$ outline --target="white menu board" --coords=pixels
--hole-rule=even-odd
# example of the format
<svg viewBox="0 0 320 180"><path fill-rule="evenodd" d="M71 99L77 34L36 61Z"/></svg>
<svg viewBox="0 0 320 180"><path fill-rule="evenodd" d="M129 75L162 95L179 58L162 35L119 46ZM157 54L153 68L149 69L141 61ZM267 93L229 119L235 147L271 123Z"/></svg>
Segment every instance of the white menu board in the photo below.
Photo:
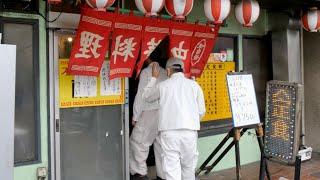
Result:
<svg viewBox="0 0 320 180"><path fill-rule="evenodd" d="M260 123L259 111L258 110L256 97L255 92L252 75L250 74L229 74L231 75L227 75L227 81L229 94L232 113L233 119L233 123L234 127L240 127L252 125Z"/></svg>

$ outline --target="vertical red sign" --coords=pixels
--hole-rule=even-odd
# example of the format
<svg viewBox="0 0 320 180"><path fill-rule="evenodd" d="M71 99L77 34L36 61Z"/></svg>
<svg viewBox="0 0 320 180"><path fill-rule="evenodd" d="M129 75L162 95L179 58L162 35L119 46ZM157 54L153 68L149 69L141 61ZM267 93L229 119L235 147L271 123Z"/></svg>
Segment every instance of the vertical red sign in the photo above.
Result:
<svg viewBox="0 0 320 180"><path fill-rule="evenodd" d="M105 12L97 11L87 8L83 8L81 13L81 17L71 53L70 60L68 67L67 72L72 75L77 75L98 76L104 60L105 60L105 56L109 46L109 37L114 19L114 14Z"/></svg>
<svg viewBox="0 0 320 180"><path fill-rule="evenodd" d="M114 30L112 38L112 42L110 62L110 79L121 77L131 77L133 72L136 61L140 51L142 25L141 25L143 18L130 15L123 15L119 14L116 18L117 20L114 26Z"/></svg>
<svg viewBox="0 0 320 180"><path fill-rule="evenodd" d="M170 52L170 57L175 57L180 59L184 61L184 65L185 71L186 76L190 76L191 60L191 43L193 34L194 26L193 24L182 23L173 21L171 24L170 35L170 46L169 44Z"/></svg>
<svg viewBox="0 0 320 180"><path fill-rule="evenodd" d="M162 20L157 18L144 18L144 23L142 39L141 46L140 59L137 65L137 76L138 76L145 61L161 42L165 37L169 35L169 29L170 21L166 20Z"/></svg>
<svg viewBox="0 0 320 180"><path fill-rule="evenodd" d="M201 25L196 25L196 26L192 40L191 47L193 48L191 52L191 75L196 77L200 77L208 60L209 56L212 51L214 47L215 41L219 31L220 26L210 27L208 24L207 26Z"/></svg>

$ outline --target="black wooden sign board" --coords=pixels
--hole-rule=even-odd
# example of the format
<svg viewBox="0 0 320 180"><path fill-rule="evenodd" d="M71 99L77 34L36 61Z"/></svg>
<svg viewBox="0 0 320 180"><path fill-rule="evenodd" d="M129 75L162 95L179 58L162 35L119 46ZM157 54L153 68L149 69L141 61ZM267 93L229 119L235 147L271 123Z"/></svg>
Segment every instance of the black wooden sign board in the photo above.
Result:
<svg viewBox="0 0 320 180"><path fill-rule="evenodd" d="M301 124L302 100L303 90L302 86L296 83L292 83L279 81L269 81L267 85L267 95L265 129L265 154L274 159L283 162L290 164L294 164L299 148L300 134Z"/></svg>

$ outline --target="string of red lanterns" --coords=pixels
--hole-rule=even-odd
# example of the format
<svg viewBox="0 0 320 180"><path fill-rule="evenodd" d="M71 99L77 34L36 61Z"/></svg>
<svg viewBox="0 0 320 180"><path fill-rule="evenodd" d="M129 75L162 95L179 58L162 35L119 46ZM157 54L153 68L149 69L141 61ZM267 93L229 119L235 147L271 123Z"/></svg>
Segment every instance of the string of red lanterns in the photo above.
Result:
<svg viewBox="0 0 320 180"><path fill-rule="evenodd" d="M160 11L165 7L167 11L172 18L176 20L185 20L185 17L192 11L194 0L178 0L180 1L172 0L135 0L137 8L147 16L157 16ZM226 19L229 14L231 6L230 0L204 0L204 11L208 21L214 24L220 24ZM255 0L241 0L235 7L235 15L237 20L245 27L251 27L256 20L258 19L260 11L259 3ZM306 31L313 32L317 32L320 28L320 11L316 8L312 8L302 14L301 19L301 23L303 27ZM113 5L116 0L86 0L87 4L94 9L101 11L105 11L105 9ZM48 3L52 4L56 4L61 3L61 0L48 0Z"/></svg>
<svg viewBox="0 0 320 180"><path fill-rule="evenodd" d="M112 31L112 41L110 63L110 78L127 77L131 77L133 73L139 53L144 55L139 61L138 65L143 63L165 37L169 36L168 55L182 59L185 65L185 73L188 77L193 76L201 75L210 53L214 45L220 25L229 14L231 5L229 0L205 0L205 9L208 20L217 25L202 25L198 23L185 23L185 18L190 12L193 6L193 0L165 0L161 1L151 0L134 0L138 7L147 17L136 16L132 13L128 14L124 14L111 12L107 12L106 8L111 6L116 0L85 0L92 9L83 7L77 33L72 50L67 72L69 74L95 76L99 74L109 43L110 34ZM255 0L243 0L235 6L235 12L237 20L246 27L251 27L259 17L260 9L258 2ZM303 25L306 30L314 32L320 28L319 13L318 9L311 9L302 16ZM150 16L156 16L164 5L169 12L173 20L166 20L158 18L147 18ZM137 66L136 73L140 72L140 66Z"/></svg>

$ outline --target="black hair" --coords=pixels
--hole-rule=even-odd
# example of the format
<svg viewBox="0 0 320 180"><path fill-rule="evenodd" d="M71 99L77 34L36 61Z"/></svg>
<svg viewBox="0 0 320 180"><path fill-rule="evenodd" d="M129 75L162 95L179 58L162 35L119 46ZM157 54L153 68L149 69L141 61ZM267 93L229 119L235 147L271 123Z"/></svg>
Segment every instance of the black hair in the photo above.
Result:
<svg viewBox="0 0 320 180"><path fill-rule="evenodd" d="M150 55L149 57L153 62L154 60L154 62L159 60L161 57L161 53L159 49L155 49Z"/></svg>
<svg viewBox="0 0 320 180"><path fill-rule="evenodd" d="M183 70L183 69L172 69L173 73L185 72Z"/></svg>
<svg viewBox="0 0 320 180"><path fill-rule="evenodd" d="M181 65L179 64L173 64L171 67L171 68L174 73L183 72L183 69Z"/></svg>

